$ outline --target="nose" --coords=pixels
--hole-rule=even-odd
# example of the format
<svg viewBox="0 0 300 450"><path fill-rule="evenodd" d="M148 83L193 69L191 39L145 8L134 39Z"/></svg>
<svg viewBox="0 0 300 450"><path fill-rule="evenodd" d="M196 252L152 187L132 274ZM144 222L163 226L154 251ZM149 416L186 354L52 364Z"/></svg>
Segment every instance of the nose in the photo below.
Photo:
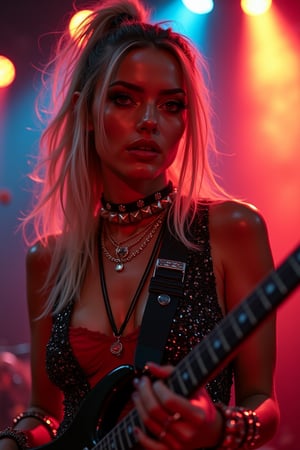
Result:
<svg viewBox="0 0 300 450"><path fill-rule="evenodd" d="M155 107L154 105L148 104L143 111L142 110L141 116L138 122L137 127L139 131L144 131L152 133L157 133L158 129L158 121L156 116Z"/></svg>

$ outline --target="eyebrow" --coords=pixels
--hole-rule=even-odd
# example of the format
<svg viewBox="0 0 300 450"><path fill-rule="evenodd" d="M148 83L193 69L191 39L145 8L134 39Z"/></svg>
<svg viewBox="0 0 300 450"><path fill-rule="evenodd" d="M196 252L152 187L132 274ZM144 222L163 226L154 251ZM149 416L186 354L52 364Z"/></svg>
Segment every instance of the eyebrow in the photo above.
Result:
<svg viewBox="0 0 300 450"><path fill-rule="evenodd" d="M124 81L118 81L118 80L112 83L111 83L109 87L111 88L115 86L123 86L131 90L133 90L137 92L144 92L143 88L137 85ZM170 89L164 89L159 91L160 94L163 95L178 94L182 94L186 95L185 91L181 88L174 88Z"/></svg>

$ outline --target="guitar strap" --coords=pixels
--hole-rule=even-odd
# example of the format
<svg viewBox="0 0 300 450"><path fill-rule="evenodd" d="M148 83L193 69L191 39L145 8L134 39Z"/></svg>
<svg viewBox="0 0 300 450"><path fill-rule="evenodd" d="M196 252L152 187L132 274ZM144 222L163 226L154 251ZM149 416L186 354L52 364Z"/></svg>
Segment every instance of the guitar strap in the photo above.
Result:
<svg viewBox="0 0 300 450"><path fill-rule="evenodd" d="M172 320L176 310L179 299L183 297L184 287L184 280L186 265L187 249L169 230L167 225L165 229L161 247L156 262L153 276L150 281L149 294L142 322L135 355L135 368L142 371L147 361L152 361L157 363L161 363L165 346Z"/></svg>

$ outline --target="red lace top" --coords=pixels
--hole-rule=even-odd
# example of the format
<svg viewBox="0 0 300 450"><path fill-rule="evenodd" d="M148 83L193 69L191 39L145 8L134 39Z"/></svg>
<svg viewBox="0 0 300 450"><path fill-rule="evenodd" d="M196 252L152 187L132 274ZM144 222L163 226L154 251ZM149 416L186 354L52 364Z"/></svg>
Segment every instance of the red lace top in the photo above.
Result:
<svg viewBox="0 0 300 450"><path fill-rule="evenodd" d="M91 387L94 387L97 383L100 380L112 370L121 365L129 364L133 364L135 351L139 332L139 328L136 329L131 333L121 338L121 341L123 345L123 351L120 356L116 356L111 353L110 347L117 339L113 336L108 336L102 333L93 331L80 327L69 327L69 338L72 350L83 371L85 374Z"/></svg>

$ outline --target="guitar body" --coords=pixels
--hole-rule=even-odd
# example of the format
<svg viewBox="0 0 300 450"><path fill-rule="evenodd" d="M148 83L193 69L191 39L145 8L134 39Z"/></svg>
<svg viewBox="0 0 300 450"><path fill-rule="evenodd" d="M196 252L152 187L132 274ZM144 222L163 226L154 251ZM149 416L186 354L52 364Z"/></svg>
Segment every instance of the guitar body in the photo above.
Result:
<svg viewBox="0 0 300 450"><path fill-rule="evenodd" d="M50 443L36 448L36 450L79 450L90 449L115 425L122 410L130 398L132 390L132 383L135 373L134 368L128 364L117 368L111 372L92 389L82 403L79 411L71 425L62 436Z"/></svg>

